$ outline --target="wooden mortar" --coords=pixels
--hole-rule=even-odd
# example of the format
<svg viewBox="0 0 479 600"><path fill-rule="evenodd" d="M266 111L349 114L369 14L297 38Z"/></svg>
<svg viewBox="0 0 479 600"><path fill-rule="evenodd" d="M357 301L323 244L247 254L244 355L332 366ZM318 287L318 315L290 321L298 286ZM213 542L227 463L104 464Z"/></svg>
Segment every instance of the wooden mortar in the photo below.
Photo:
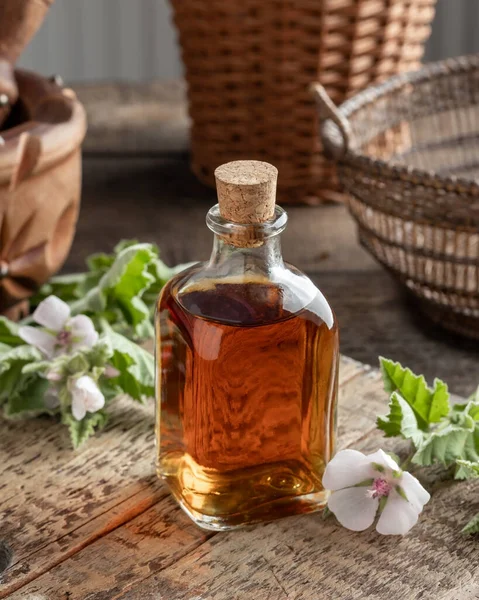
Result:
<svg viewBox="0 0 479 600"><path fill-rule="evenodd" d="M2 0L1 7L0 30L0 126L7 117L18 96L18 89L14 74L14 65L24 48L30 41L42 23L47 11L53 0Z"/></svg>
<svg viewBox="0 0 479 600"><path fill-rule="evenodd" d="M79 210L81 183L81 144L86 131L85 111L72 90L64 89L56 82L26 71L16 70L15 81L19 94L19 98L0 131L3 141L0 145L0 312L15 316L20 312L15 306L30 296L60 268L66 258L72 242Z"/></svg>

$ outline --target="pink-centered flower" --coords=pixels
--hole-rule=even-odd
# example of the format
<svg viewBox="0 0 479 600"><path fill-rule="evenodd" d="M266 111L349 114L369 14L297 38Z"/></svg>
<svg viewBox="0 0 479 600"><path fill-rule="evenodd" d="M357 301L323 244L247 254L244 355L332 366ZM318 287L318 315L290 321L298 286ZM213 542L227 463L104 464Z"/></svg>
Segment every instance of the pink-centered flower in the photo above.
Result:
<svg viewBox="0 0 479 600"><path fill-rule="evenodd" d="M74 380L71 386L72 406L71 405L72 413L76 420L82 420L85 416L87 412L93 413L103 408L105 401L104 396L98 387L96 383L91 377L85 375Z"/></svg>
<svg viewBox="0 0 479 600"><path fill-rule="evenodd" d="M19 330L19 336L26 342L36 347L48 358L52 358L61 354L68 354L80 348L90 348L98 341L98 335L90 318L85 315L70 316L70 306L57 297L52 295L42 301L32 315L33 320L42 327L21 326Z"/></svg>
<svg viewBox="0 0 479 600"><path fill-rule="evenodd" d="M409 473L401 470L395 461L381 449L368 456L354 450L347 449L339 452L328 464L323 475L323 486L332 491L327 506L342 525L350 530L363 531L372 525L380 509L380 515L376 527L377 532L386 535L404 535L415 525L424 505L430 500L430 495L423 487L416 478Z"/></svg>

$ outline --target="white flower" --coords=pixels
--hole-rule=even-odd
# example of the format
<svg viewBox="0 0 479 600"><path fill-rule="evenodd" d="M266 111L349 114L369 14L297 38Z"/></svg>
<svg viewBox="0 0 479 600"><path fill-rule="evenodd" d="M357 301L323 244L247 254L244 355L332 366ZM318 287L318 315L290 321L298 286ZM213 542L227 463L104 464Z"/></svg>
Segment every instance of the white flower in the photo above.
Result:
<svg viewBox="0 0 479 600"><path fill-rule="evenodd" d="M72 413L76 420L82 420L85 416L87 412L93 413L103 408L105 401L104 396L93 379L90 377L85 375L74 380L71 386L72 404Z"/></svg>
<svg viewBox="0 0 479 600"><path fill-rule="evenodd" d="M430 495L423 487L416 478L409 473L403 471L391 457L381 450L369 455L365 455L357 451L348 449L339 452L328 464L323 475L323 486L332 491L328 503L328 507L342 525L350 530L363 531L373 523L379 508L382 509L376 528L381 535L404 535L415 525L424 505L430 500Z"/></svg>
<svg viewBox="0 0 479 600"><path fill-rule="evenodd" d="M45 354L47 358L52 358L61 354L69 353L83 347L88 348L94 346L98 339L98 335L90 318L84 315L70 316L70 306L56 296L50 296L39 304L32 316L33 320L43 327L22 326L19 330L19 336L26 342L36 347Z"/></svg>

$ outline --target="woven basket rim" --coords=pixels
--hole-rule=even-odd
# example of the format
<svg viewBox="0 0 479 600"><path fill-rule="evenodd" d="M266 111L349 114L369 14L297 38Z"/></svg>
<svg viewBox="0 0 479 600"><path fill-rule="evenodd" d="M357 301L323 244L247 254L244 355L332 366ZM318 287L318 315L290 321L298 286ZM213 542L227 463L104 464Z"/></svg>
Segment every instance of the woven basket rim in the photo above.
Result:
<svg viewBox="0 0 479 600"><path fill-rule="evenodd" d="M439 80L452 74L471 71L479 71L479 54L472 54L448 59L427 64L416 71L396 75L379 84L371 86L348 99L336 109L343 119L347 122L350 117L367 105L375 102L380 98L394 93L408 85L429 81ZM335 158L341 163L354 166L371 173L380 171L382 175L394 179L398 179L428 187L441 188L459 195L474 196L479 196L479 182L472 179L450 175L442 175L434 171L410 166L396 165L382 159L372 157L348 146L344 155ZM330 148L335 146L339 127L332 119L328 118L322 123L321 132L325 146Z"/></svg>

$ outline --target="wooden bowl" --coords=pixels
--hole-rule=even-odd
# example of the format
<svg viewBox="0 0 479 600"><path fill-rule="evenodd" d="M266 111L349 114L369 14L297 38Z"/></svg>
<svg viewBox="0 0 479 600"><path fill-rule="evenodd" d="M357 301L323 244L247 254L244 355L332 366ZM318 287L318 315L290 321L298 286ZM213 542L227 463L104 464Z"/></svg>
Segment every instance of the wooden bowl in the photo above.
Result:
<svg viewBox="0 0 479 600"><path fill-rule="evenodd" d="M62 88L60 83L23 70L15 70L15 79L18 89L18 98L0 132L4 142L0 146L0 312L15 317L25 306L24 300L31 295L61 267L67 256L73 239L79 210L81 183L81 144L86 131L85 111L72 90Z"/></svg>

